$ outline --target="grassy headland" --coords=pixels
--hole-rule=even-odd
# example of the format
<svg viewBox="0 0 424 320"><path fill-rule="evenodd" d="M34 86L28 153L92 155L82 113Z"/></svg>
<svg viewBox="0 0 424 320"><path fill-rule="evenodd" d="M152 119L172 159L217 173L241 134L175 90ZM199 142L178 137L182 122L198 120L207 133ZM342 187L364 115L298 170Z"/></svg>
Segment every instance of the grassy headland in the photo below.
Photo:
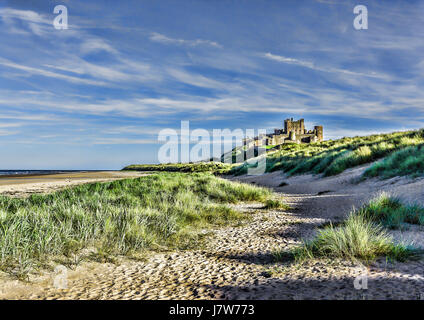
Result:
<svg viewBox="0 0 424 320"><path fill-rule="evenodd" d="M424 171L422 164L424 139L424 129L415 131L399 132L392 133L340 139L308 144L282 144L279 151L268 152L267 157L266 173L282 169L288 176L305 173L322 174L326 176L336 175L347 169L360 165L372 162L390 155L394 156L391 160L369 171L368 176L377 175L389 176L393 174L399 175L414 174L422 175ZM231 169L230 173L238 175L245 174L249 166L255 166L246 162ZM400 169L394 170L399 162L405 162Z"/></svg>
<svg viewBox="0 0 424 320"><path fill-rule="evenodd" d="M149 164L133 165L129 165L121 170L142 171L148 171L171 172L207 172L215 174L225 174L229 172L234 166L233 164L222 163L218 162L201 162L197 163L186 163L164 164Z"/></svg>
<svg viewBox="0 0 424 320"><path fill-rule="evenodd" d="M199 230L210 226L228 224L247 216L224 205L241 201L260 201L265 204L273 195L268 189L227 181L206 173L185 174L181 173L159 173L143 177L104 183L85 184L46 195L33 195L28 198L15 198L0 196L0 270L17 274L24 274L35 267L47 265L52 257L68 257L84 248L94 248L98 255L128 255L147 248L182 248L195 244L199 236Z"/></svg>

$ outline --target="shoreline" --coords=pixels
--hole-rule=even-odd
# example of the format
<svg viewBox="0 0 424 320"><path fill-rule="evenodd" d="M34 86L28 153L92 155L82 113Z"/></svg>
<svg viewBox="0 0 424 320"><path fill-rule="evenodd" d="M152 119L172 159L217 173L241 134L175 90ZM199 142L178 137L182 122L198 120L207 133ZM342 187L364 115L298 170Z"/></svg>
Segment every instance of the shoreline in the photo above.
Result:
<svg viewBox="0 0 424 320"><path fill-rule="evenodd" d="M25 197L35 193L42 193L40 194L50 193L68 187L87 183L104 182L130 178L136 178L147 174L142 172L109 171L80 171L78 172L74 172L50 174L39 174L15 176L0 176L0 195L19 197Z"/></svg>
<svg viewBox="0 0 424 320"><path fill-rule="evenodd" d="M25 173L9 174L3 174L5 175L0 174L0 180L4 178L17 178L30 177L28 178L34 177L50 175L70 174L77 173L85 173L106 172L119 172L119 170L0 170L0 172L35 172L26 174Z"/></svg>

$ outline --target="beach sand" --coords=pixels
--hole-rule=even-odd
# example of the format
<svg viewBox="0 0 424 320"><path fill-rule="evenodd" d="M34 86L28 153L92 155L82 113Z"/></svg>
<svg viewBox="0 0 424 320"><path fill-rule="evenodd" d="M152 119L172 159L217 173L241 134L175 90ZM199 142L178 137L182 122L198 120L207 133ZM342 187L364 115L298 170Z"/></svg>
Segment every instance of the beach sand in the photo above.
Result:
<svg viewBox="0 0 424 320"><path fill-rule="evenodd" d="M67 268L67 289L54 288L54 280L57 274L47 271L30 278L30 282L24 282L0 273L0 299L244 299L424 299L424 260L390 263L383 258L368 265L357 262L334 260L313 260L300 265L295 264L277 263L272 259L274 250L289 250L315 234L318 226L329 221L340 222L354 207L358 207L382 191L398 196L405 201L423 203L424 179L395 178L390 180L371 179L361 183L354 182L368 166L363 166L347 170L339 175L325 178L309 175L286 177L280 171L258 176L244 176L228 178L271 188L292 208L286 210L267 210L259 203L234 204L234 209L251 213L251 219L240 223L237 227L229 226L208 231L207 241L197 249L165 252L150 252L143 261L124 259L118 263L79 262L73 268ZM391 232L396 241L405 239L414 240L416 247L424 247L423 227L411 226L409 230ZM367 289L358 290L353 284L357 276L367 276ZM282 182L287 182L286 186L278 187Z"/></svg>
<svg viewBox="0 0 424 320"><path fill-rule="evenodd" d="M146 173L131 171L97 171L95 172L83 172L61 173L57 174L35 175L5 176L0 176L0 194L17 197L25 197L35 193L49 193L71 186L88 183L97 182L103 182L129 178L134 178L146 175Z"/></svg>

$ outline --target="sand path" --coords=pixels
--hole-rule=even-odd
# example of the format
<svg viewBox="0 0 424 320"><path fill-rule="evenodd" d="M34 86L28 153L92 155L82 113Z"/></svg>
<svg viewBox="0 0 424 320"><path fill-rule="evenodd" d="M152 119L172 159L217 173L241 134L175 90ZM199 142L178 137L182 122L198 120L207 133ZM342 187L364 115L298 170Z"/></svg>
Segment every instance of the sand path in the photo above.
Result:
<svg viewBox="0 0 424 320"><path fill-rule="evenodd" d="M237 209L252 213L252 219L236 227L227 227L214 230L203 247L196 250L152 254L145 262L126 261L119 265L107 264L82 264L73 271L68 270L68 289L54 289L52 274L30 284L9 280L3 287L2 298L39 299L365 299L411 299L424 298L424 265L422 261L392 264L379 261L367 267L354 263L339 261L315 261L301 266L277 264L273 262L271 253L277 248L288 248L313 235L317 226L325 222L341 220L354 206L358 206L382 190L387 190L407 200L423 199L423 180L396 179L389 181L370 181L352 185L351 180L359 176L365 167L359 167L335 177L321 179L308 175L294 177L287 179L279 172L264 175L237 178L243 181L275 188L293 209L286 211L264 211L259 203L238 205ZM354 289L354 278L362 275L368 275L367 291ZM414 230L397 234L398 238L414 236L417 243L422 244L422 230ZM283 187L277 187L283 181L289 184Z"/></svg>

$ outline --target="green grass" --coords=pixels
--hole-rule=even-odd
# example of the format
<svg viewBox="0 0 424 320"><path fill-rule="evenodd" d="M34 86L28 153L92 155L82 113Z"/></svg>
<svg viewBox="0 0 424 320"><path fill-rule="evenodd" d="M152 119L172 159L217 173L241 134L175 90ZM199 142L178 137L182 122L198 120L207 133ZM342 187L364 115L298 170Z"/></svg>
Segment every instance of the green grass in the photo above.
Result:
<svg viewBox="0 0 424 320"><path fill-rule="evenodd" d="M353 260L372 261L381 256L385 256L391 260L404 261L415 254L413 250L407 246L400 244L395 244L392 239L382 226L367 219L360 215L352 213L343 224L337 227L329 226L319 230L315 238L309 242L305 242L302 246L298 247L288 254L292 254L295 260L300 261L316 258L339 258Z"/></svg>
<svg viewBox="0 0 424 320"><path fill-rule="evenodd" d="M290 207L282 202L278 200L273 199L269 199L267 200L266 200L264 208L267 209L283 209L287 210L291 208Z"/></svg>
<svg viewBox="0 0 424 320"><path fill-rule="evenodd" d="M417 205L407 205L402 203L398 198L390 197L386 194L382 193L381 195L359 210L358 214L371 221L377 222L390 229L396 229L404 227L405 223L421 225L424 225L424 207Z"/></svg>
<svg viewBox="0 0 424 320"><path fill-rule="evenodd" d="M384 179L391 178L397 176L410 176L413 178L424 175L424 146L422 143L421 145L408 147L395 152L381 161L374 164L364 172L363 178L372 177L380 177Z"/></svg>
<svg viewBox="0 0 424 320"><path fill-rule="evenodd" d="M400 243L396 244L388 233L385 228L398 228L407 223L424 225L424 208L416 205L405 205L401 203L399 199L388 197L385 193L370 201L367 205L360 209L351 213L345 221L335 226L331 224L317 230L317 235L310 241L305 242L300 246L290 251L278 251L274 252L274 257L276 261L290 261L292 260L300 262L308 259L321 258L337 258L353 260L360 260L368 262L374 260L379 257L384 256L391 260L404 261L408 259L417 257L422 251Z"/></svg>
<svg viewBox="0 0 424 320"><path fill-rule="evenodd" d="M373 260L380 256L385 256L397 260L406 260L408 253L408 248L401 245L394 244L391 238L381 226L373 222L366 219L362 216L357 214L351 214L342 226L336 227L330 226L319 231L315 239L308 243L298 252L299 258L306 257L318 257L339 258L358 259L368 261Z"/></svg>
<svg viewBox="0 0 424 320"><path fill-rule="evenodd" d="M0 196L0 270L17 274L45 266L55 257L68 257L84 248L95 248L100 255L131 255L149 248L183 248L197 243L199 235L198 231L213 225L225 225L246 217L247 215L234 210L224 204L242 201L261 201L265 203L273 194L267 189L228 181L206 173L183 174L179 173L159 173L143 177L104 183L97 183L78 186L47 195L33 195L28 198L15 198Z"/></svg>
<svg viewBox="0 0 424 320"><path fill-rule="evenodd" d="M225 163L217 162L202 162L198 163L185 163L165 164L161 164L129 165L121 170L138 171L148 171L171 172L183 172L187 173L196 172L207 172L215 174L226 174L231 170L234 165Z"/></svg>
<svg viewBox="0 0 424 320"><path fill-rule="evenodd" d="M267 155L267 161L266 172L270 172L278 170L283 170L288 176L305 173L322 174L326 176L336 175L350 168L375 161L390 155L394 152L410 147L419 148L418 146L424 144L424 130L416 130L418 131L398 132L360 137L346 138L335 140L330 140L317 143L305 144L285 144L281 145L281 149L277 151L270 151ZM246 174L248 167L253 165L246 162L231 169L230 173L238 175ZM422 166L418 171L419 161L423 158L417 158L417 161L408 162L406 166L412 167L411 172L423 175ZM404 170L399 173L405 172Z"/></svg>
<svg viewBox="0 0 424 320"><path fill-rule="evenodd" d="M275 148L277 145L267 145L266 144L265 149L267 149L267 150Z"/></svg>

